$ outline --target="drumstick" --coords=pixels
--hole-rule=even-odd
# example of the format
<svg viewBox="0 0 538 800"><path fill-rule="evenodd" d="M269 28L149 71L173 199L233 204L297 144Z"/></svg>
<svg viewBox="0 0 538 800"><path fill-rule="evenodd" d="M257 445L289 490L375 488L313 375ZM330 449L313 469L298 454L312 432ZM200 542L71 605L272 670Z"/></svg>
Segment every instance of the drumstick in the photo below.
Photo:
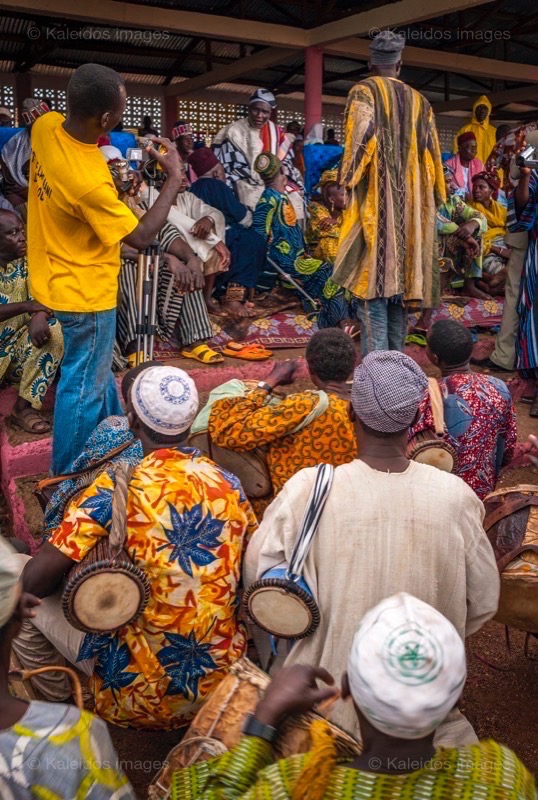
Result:
<svg viewBox="0 0 538 800"><path fill-rule="evenodd" d="M324 716L341 697L341 692L338 690L336 694L328 698L317 706L316 708L316 712Z"/></svg>
<svg viewBox="0 0 538 800"><path fill-rule="evenodd" d="M444 414L443 401L438 382L435 378L428 378L429 391L429 395L435 431L438 436L444 436Z"/></svg>
<svg viewBox="0 0 538 800"><path fill-rule="evenodd" d="M75 702L77 707L82 710L84 706L81 683L77 675L73 669L67 667L56 665L43 667L30 670L20 669L10 670L8 675L23 681L28 681L34 676L48 672L57 671L67 674L72 684Z"/></svg>

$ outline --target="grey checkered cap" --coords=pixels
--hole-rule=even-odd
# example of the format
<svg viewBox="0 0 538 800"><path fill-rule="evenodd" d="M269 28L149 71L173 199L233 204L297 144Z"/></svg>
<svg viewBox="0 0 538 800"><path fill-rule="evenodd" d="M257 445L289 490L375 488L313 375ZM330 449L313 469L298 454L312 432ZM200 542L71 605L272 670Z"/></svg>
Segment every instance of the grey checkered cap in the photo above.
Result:
<svg viewBox="0 0 538 800"><path fill-rule="evenodd" d="M355 369L351 397L352 406L358 418L366 425L374 430L385 433L395 433L404 429L412 423L428 386L426 375L412 359L398 351L375 351L370 353L363 359L362 364Z"/></svg>

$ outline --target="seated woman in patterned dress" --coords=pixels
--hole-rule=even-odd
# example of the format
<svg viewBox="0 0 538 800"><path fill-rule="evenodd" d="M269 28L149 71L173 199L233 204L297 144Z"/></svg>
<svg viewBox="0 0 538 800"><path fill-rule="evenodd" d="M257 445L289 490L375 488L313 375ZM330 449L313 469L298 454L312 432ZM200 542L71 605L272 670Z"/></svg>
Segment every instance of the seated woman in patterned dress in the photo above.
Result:
<svg viewBox="0 0 538 800"><path fill-rule="evenodd" d="M344 189L338 183L338 177L337 170L326 170L321 176L319 187L320 194L309 203L308 210L308 223L305 236L306 241L314 256L332 265L334 264L337 252L340 233L342 211L345 205L345 196Z"/></svg>
<svg viewBox="0 0 538 800"><path fill-rule="evenodd" d="M536 796L535 779L510 749L491 740L460 747L434 748L434 734L440 722L457 702L467 678L464 645L452 623L431 606L408 594L399 593L380 602L366 613L353 640L345 674L341 678L342 697L352 701L360 726L364 749L353 758L338 751L334 735L325 720L319 719L311 724L312 749L306 754L297 754L278 760L273 749L285 721L309 710L337 693L334 678L325 669L298 665L280 670L251 716L247 717L239 745L224 755L174 773L172 800L197 800L273 798L300 800L336 799L343 800L401 800L405 798L478 800L484 798L511 800L533 800Z"/></svg>
<svg viewBox="0 0 538 800"><path fill-rule="evenodd" d="M297 282L308 295L321 304L317 320L319 328L335 327L345 320L353 320L357 318L356 305L350 294L332 282L331 278L333 270L332 265L312 256L306 247L303 231L298 223L294 210L285 191L287 178L280 160L268 151L258 155L253 167L265 182L265 189L255 209L252 227L263 236L268 248L268 257ZM275 271L271 273L271 264L258 283L265 288L273 288L278 277ZM302 297L305 311L312 312L312 305Z"/></svg>
<svg viewBox="0 0 538 800"><path fill-rule="evenodd" d="M487 222L487 229L483 235L483 247L482 280L485 285L485 291L493 295L503 294L506 280L506 267L511 248L505 244L504 238L507 232L507 209L497 201L500 184L498 176L484 171L472 177L473 197L470 205L484 216Z"/></svg>

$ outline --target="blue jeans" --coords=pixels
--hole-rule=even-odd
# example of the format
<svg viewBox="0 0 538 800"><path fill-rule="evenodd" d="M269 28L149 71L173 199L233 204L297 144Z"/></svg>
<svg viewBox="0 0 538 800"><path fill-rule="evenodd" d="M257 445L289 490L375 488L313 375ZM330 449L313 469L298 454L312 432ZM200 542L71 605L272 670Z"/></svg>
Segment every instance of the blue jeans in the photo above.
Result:
<svg viewBox="0 0 538 800"><path fill-rule="evenodd" d="M405 340L407 332L407 310L401 303L391 302L386 298L377 298L372 300L358 301L358 317L361 323L361 351L363 356L375 350L397 350L403 352L405 348Z"/></svg>
<svg viewBox="0 0 538 800"><path fill-rule="evenodd" d="M73 461L83 451L86 441L99 423L108 416L123 414L117 391L116 382L111 369L116 331L116 309L109 311L90 313L66 312L54 312L62 326L64 341L64 352L59 383L57 388L54 415L52 465L53 476L68 472Z"/></svg>

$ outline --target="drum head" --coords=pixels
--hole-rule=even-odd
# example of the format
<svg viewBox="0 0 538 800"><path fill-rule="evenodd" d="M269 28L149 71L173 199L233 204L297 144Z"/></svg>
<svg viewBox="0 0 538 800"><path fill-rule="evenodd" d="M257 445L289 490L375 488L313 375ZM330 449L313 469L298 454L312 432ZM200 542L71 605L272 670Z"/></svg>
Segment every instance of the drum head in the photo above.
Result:
<svg viewBox="0 0 538 800"><path fill-rule="evenodd" d="M262 629L279 638L290 639L299 639L310 635L317 627L320 621L319 612L313 598L302 589L291 582L274 579L268 579L252 585L245 597L245 601L250 618Z"/></svg>
<svg viewBox="0 0 538 800"><path fill-rule="evenodd" d="M81 580L76 590L72 592L69 619L79 629L95 632L112 632L126 625L138 616L144 603L143 587L127 572L117 570L113 571L102 569L91 574Z"/></svg>
<svg viewBox="0 0 538 800"><path fill-rule="evenodd" d="M437 446L433 444L420 449L413 457L416 462L426 464L447 472L452 472L454 468L454 459L451 453L445 448Z"/></svg>

